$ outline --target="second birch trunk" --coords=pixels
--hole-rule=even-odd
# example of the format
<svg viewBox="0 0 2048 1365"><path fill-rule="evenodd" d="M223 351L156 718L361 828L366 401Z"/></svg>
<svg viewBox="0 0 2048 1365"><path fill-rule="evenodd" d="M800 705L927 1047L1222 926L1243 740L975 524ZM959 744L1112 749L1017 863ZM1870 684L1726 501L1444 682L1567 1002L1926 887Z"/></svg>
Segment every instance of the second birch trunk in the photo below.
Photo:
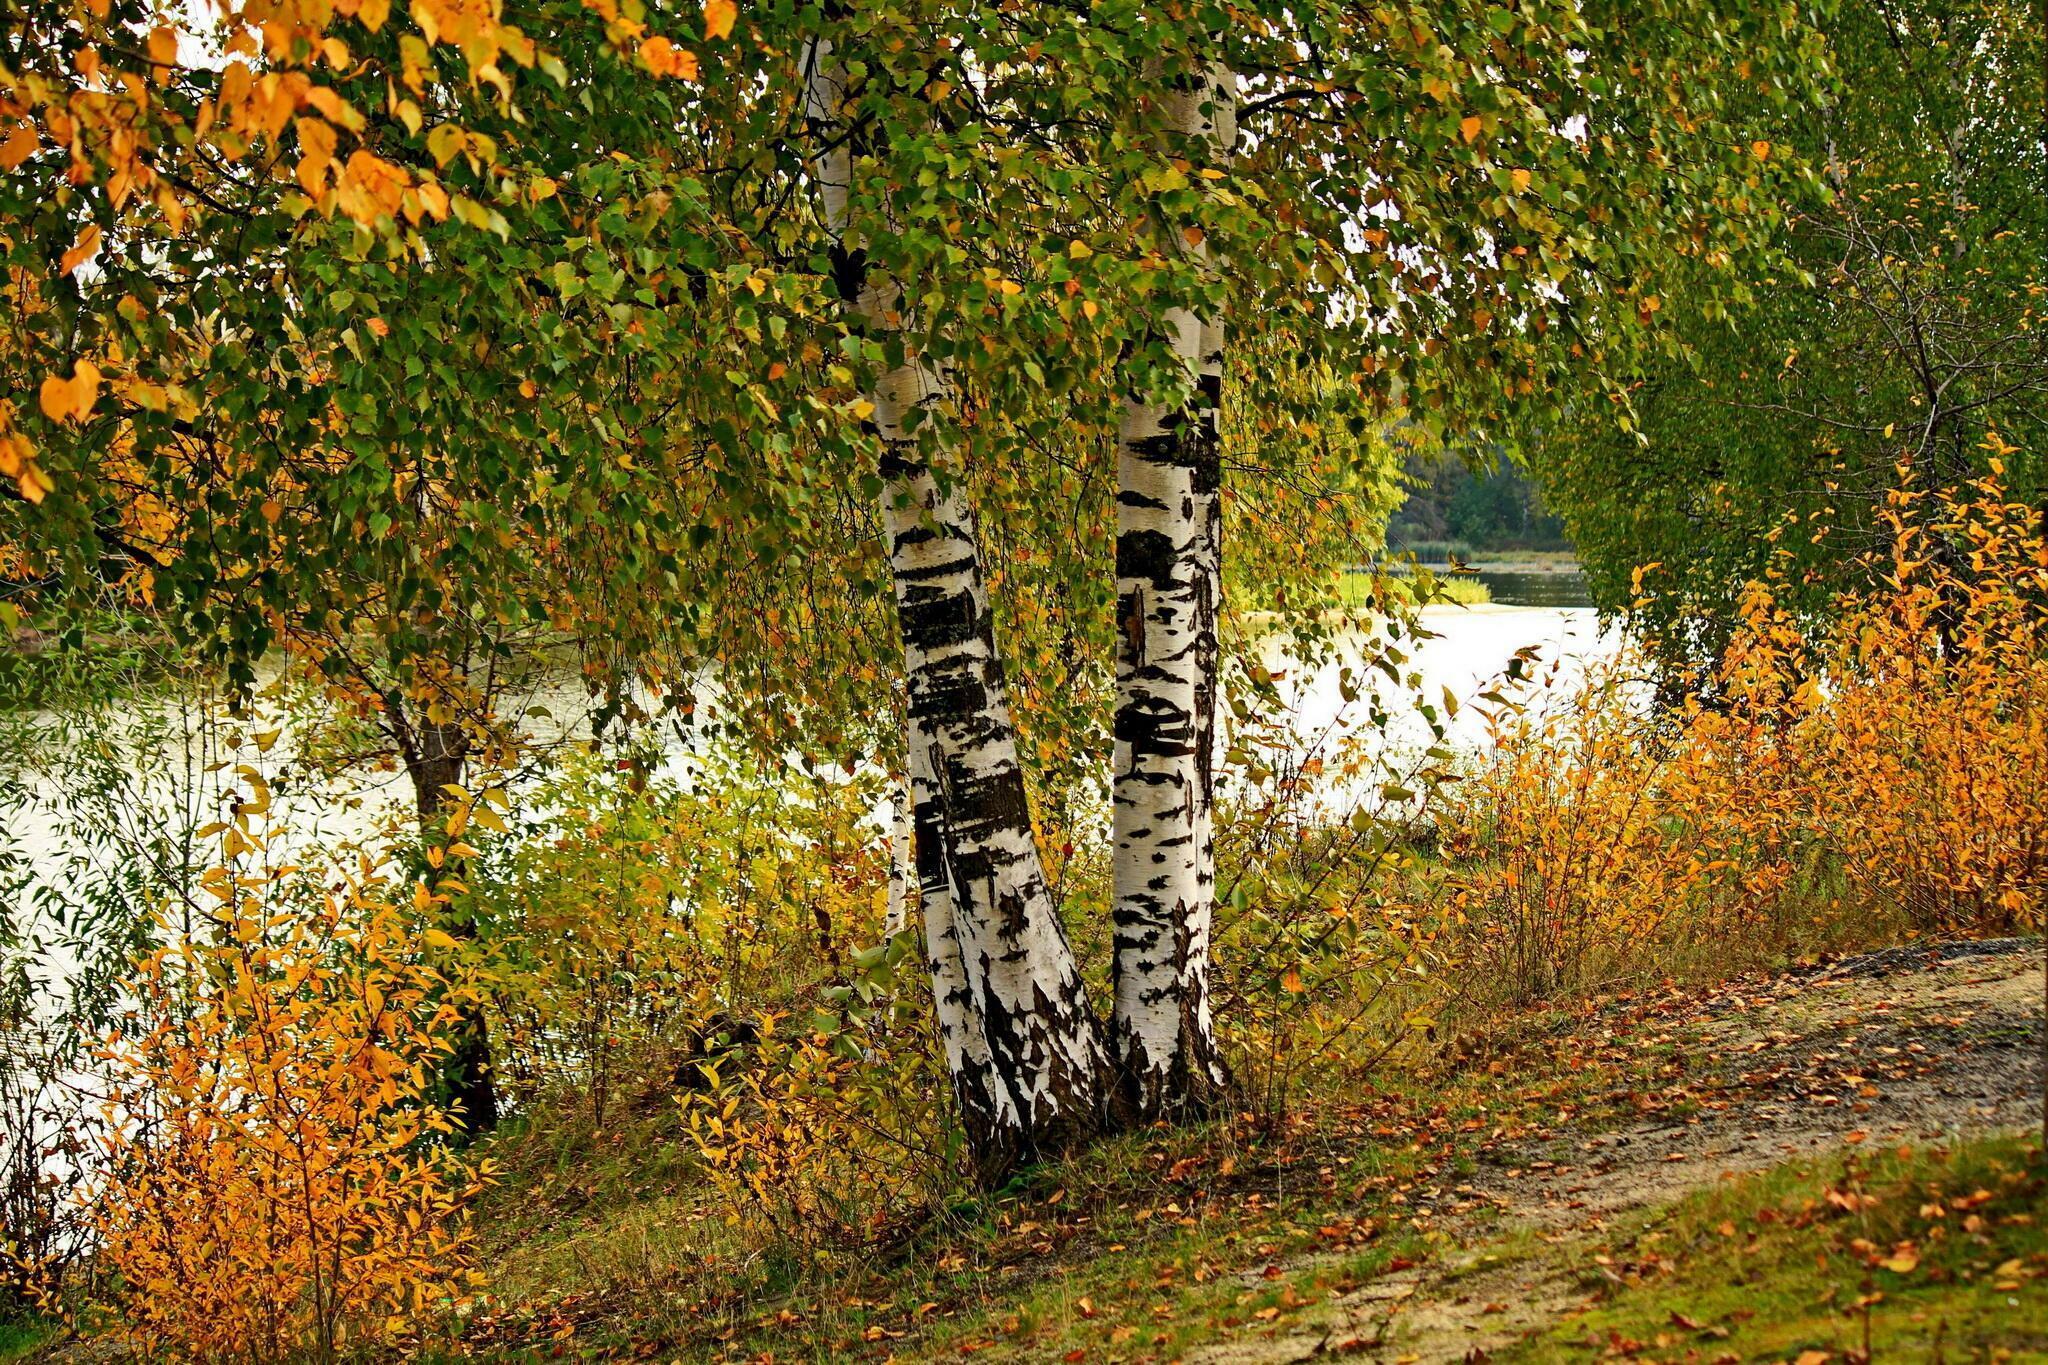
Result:
<svg viewBox="0 0 2048 1365"><path fill-rule="evenodd" d="M1217 617L1221 599L1220 406L1223 359L1222 321L1171 308L1157 324L1197 380L1192 401L1175 409L1134 396L1128 401L1119 428L1117 526L1118 653L1114 797L1114 1018L1112 1032L1123 1104L1140 1121L1204 1112L1218 1104L1229 1081L1210 1017L1209 958L1215 894L1213 823L1218 658ZM1174 130L1226 153L1234 134L1234 81L1221 70L1169 96Z"/></svg>

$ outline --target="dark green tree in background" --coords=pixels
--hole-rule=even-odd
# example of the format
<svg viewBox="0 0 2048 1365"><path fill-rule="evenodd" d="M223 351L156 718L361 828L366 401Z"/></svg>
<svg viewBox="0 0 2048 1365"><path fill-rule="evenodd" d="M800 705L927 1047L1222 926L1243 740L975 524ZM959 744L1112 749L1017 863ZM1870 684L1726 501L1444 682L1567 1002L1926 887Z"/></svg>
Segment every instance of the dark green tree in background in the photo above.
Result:
<svg viewBox="0 0 2048 1365"><path fill-rule="evenodd" d="M1689 353L1646 367L1632 385L1633 422L1619 427L1601 404L1586 401L1529 444L1549 502L1564 514L1598 606L1615 613L1631 607L1674 674L1715 656L1725 643L1743 585L1772 571L1784 578L1782 597L1820 620L1881 532L1877 514L1904 477L1922 486L1951 486L1988 471L1988 431L2013 448L2003 479L2013 495L2038 499L2048 418L2048 336L2041 319L2048 274L2048 150L2044 150L2043 23L2031 0L1880 0L1843 7L1826 20L1836 77L1826 99L1783 123L1781 137L1823 171L1789 228L1794 268L1758 284L1756 307L1724 319L1694 314L1675 323Z"/></svg>

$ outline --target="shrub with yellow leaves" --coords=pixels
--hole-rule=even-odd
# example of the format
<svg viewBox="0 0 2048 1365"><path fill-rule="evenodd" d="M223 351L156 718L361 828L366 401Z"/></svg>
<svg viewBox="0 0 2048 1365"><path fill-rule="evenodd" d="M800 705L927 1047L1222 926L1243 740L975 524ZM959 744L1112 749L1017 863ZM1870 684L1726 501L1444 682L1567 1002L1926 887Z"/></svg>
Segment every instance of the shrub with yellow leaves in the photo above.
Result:
<svg viewBox="0 0 2048 1365"><path fill-rule="evenodd" d="M746 1243L792 1272L823 1270L840 1256L892 1243L906 1234L954 1185L959 1167L958 1135L947 1119L949 1093L918 996L922 974L912 934L857 953L839 981L826 986L807 1015L793 1019L765 1013L753 1022L754 1045L731 1065L705 1063L705 1085L682 1096L686 1129L726 1218Z"/></svg>
<svg viewBox="0 0 2048 1365"><path fill-rule="evenodd" d="M114 1301L109 1332L143 1352L187 1359L326 1359L401 1335L465 1303L474 1285L464 1204L491 1172L444 1141L452 1127L429 1096L458 991L426 964L418 908L395 902L383 870L364 859L322 888L292 866L262 867L241 856L212 869L205 884L221 904L210 922L176 935L137 965L122 1028L100 1049L109 1087L102 1186L91 1205L101 1269ZM244 850L259 850L264 839L243 825L230 831Z"/></svg>
<svg viewBox="0 0 2048 1365"><path fill-rule="evenodd" d="M521 802L507 839L484 839L473 879L479 935L463 949L488 992L500 1073L536 1127L592 1135L633 1117L679 1119L678 1153L715 1188L731 1234L760 1263L815 1270L843 1251L890 1237L949 1190L958 1170L947 1112L949 1093L932 1044L915 935L885 936L888 830L876 820L882 775L821 775L707 749L691 756L688 781L653 774L646 756L565 755L552 777Z"/></svg>
<svg viewBox="0 0 2048 1365"><path fill-rule="evenodd" d="M1652 975L1752 966L1789 946L1854 946L1903 934L2004 934L2041 923L2048 882L2048 618L2048 544L2035 509L2004 497L1996 458L1989 476L1961 489L1919 490L1906 470L1889 500L1890 550L1868 564L1869 587L1844 597L1822 627L1794 618L1769 580L1750 584L1730 649L1676 711L1652 710L1633 650L1594 670L1578 688L1543 690L1505 702L1493 716L1493 749L1445 821L1459 913L1469 921L1465 945L1494 994L1527 1000Z"/></svg>
<svg viewBox="0 0 2048 1365"><path fill-rule="evenodd" d="M2005 497L1995 474L1963 490L1931 495L1908 487L1893 495L1894 542L1881 589L1854 602L1828 643L1819 678L1800 685L1800 735L1807 748L1815 821L1841 856L1848 881L1862 896L1894 906L1915 933L2008 933L2041 923L2048 890L2048 665L2048 544L2037 509Z"/></svg>

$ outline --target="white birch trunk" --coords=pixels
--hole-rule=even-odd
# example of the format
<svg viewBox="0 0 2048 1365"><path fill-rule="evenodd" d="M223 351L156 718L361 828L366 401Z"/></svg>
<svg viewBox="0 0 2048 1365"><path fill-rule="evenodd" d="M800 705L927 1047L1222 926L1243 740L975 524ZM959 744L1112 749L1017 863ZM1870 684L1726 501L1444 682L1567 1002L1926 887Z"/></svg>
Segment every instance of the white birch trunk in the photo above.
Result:
<svg viewBox="0 0 2048 1365"><path fill-rule="evenodd" d="M1123 1102L1139 1120L1206 1111L1220 1100L1228 1079L1212 1027L1208 975L1214 896L1213 801L1218 658L1217 615L1222 594L1219 415L1224 341L1221 320L1170 308L1157 324L1198 380L1193 399L1178 410L1133 398L1127 402L1119 429L1116 573L1119 623L1114 796L1114 1047ZM1168 97L1175 130L1207 141L1220 157L1234 140L1234 79L1220 70L1212 78Z"/></svg>
<svg viewBox="0 0 2048 1365"><path fill-rule="evenodd" d="M913 860L914 823L914 794L907 775L893 797L890 828L890 849L884 939L890 941L907 930L915 876Z"/></svg>
<svg viewBox="0 0 2048 1365"><path fill-rule="evenodd" d="M949 402L944 374L915 356L876 382L872 423L882 445L883 521L905 650L913 844L940 1038L978 1172L985 1181L1092 1134L1100 1126L1106 1058L1074 958L1045 882L1033 834L1001 664L996 651L973 518L962 487L941 485L922 455L912 415ZM853 150L841 109L845 92L829 46L820 41L811 52L805 112L823 153L813 164L828 230L835 241L839 287L865 333L875 337L903 326L898 286L868 270L858 243L846 240Z"/></svg>

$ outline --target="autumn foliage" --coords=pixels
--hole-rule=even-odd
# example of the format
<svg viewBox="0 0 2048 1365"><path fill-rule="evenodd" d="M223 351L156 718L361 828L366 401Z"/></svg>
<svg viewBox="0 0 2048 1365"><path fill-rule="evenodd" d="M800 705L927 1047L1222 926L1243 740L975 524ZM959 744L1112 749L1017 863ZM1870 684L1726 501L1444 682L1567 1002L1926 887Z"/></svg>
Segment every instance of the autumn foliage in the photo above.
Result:
<svg viewBox="0 0 2048 1365"><path fill-rule="evenodd" d="M489 1166L466 1161L445 1139L452 1126L431 1100L430 1084L454 992L429 966L412 909L392 904L384 876L365 864L323 891L307 888L294 873L217 870L211 885L223 904L213 922L145 958L134 979L131 1024L102 1050L112 1093L105 1141L105 1183L93 1205L102 1269L115 1287L117 1335L145 1352L189 1359L327 1359L407 1330L425 1314L445 1312L464 1302L473 1284L464 1203Z"/></svg>
<svg viewBox="0 0 2048 1365"><path fill-rule="evenodd" d="M1788 948L1847 945L1897 934L2010 934L2041 923L2048 886L2048 678L2048 547L2036 509L2005 497L1993 460L1993 475L1960 489L1926 492L1906 477L1888 499L1889 547L1866 563L1866 582L1818 626L1783 607L1776 581L1751 583L1731 648L1677 709L1654 708L1638 655L1629 651L1576 686L1538 689L1498 708L1491 721L1493 747L1445 821L1455 868L1449 893L1487 980L1523 999L1693 968L1722 968Z"/></svg>

